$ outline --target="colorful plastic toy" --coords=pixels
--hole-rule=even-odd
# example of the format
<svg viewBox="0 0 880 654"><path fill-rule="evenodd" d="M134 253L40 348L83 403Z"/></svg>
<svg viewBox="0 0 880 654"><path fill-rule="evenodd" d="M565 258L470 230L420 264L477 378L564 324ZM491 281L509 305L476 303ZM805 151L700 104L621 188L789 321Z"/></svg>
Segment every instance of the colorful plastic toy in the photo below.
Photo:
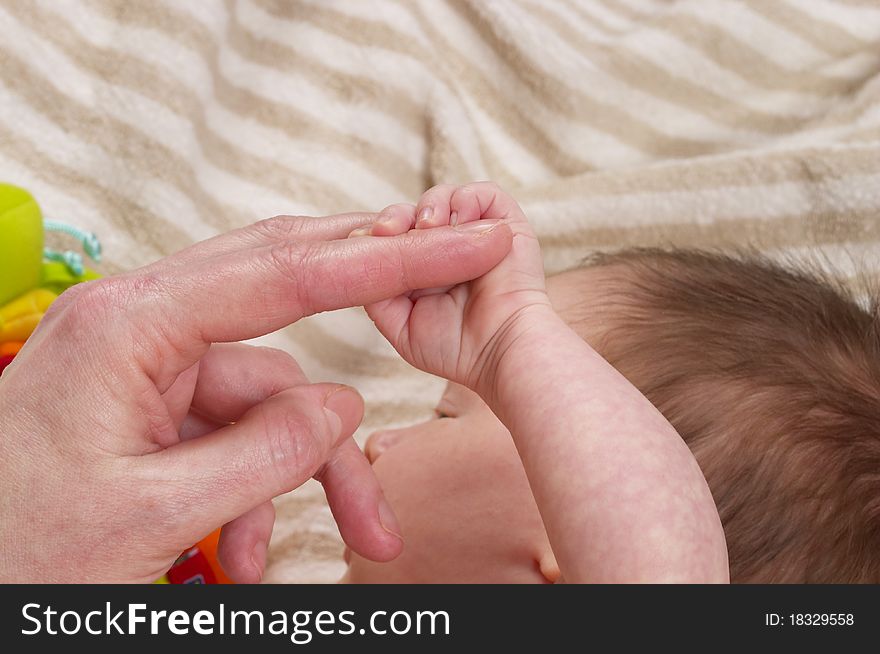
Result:
<svg viewBox="0 0 880 654"><path fill-rule="evenodd" d="M34 330L40 319L58 295L52 292L41 288L26 292L11 302L0 308L0 342L24 342Z"/></svg>
<svg viewBox="0 0 880 654"><path fill-rule="evenodd" d="M100 262L101 246L95 235L60 223L44 221L38 204L28 192L15 186L0 183L0 375L13 361L53 301L70 286L101 277L98 273L84 266L82 255L74 251L58 252L44 247L44 230L64 232L78 240L86 256L96 262ZM216 559L219 529L182 554L166 575L155 583L231 583Z"/></svg>
<svg viewBox="0 0 880 654"><path fill-rule="evenodd" d="M6 367L9 363L6 357L15 356L56 297L72 285L100 277L97 272L83 267L81 255L75 252L58 252L44 248L44 224L40 208L32 196L26 190L7 184L0 184L0 352ZM96 261L100 260L100 245L95 235L55 223L46 223L49 228L69 233L82 242L88 256Z"/></svg>
<svg viewBox="0 0 880 654"><path fill-rule="evenodd" d="M217 530L183 553L164 576L165 583L178 584L229 584L233 583L227 576L220 565L217 556L217 549L220 531Z"/></svg>
<svg viewBox="0 0 880 654"><path fill-rule="evenodd" d="M37 204L27 191L10 185L0 184L0 307L29 290L39 287L41 279L43 255L43 226L40 210Z"/></svg>

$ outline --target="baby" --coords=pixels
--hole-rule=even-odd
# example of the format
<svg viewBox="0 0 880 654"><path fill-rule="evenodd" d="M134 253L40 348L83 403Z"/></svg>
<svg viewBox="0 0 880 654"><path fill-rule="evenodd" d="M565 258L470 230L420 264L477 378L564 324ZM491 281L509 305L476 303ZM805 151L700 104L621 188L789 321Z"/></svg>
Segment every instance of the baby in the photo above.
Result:
<svg viewBox="0 0 880 654"><path fill-rule="evenodd" d="M351 234L372 238L481 220L489 230L503 222L515 233L511 251L499 265L479 279L455 287L424 290L366 307L378 328L411 365L451 380L431 422L371 435L365 450L400 522L405 551L391 563L374 563L346 551L349 582L725 582L847 582L880 580L880 329L877 318L829 282L759 260L685 251L639 250L595 257L587 266L545 279L538 243L518 205L492 183L437 187L426 192L417 206L396 205L385 210L378 221Z"/></svg>

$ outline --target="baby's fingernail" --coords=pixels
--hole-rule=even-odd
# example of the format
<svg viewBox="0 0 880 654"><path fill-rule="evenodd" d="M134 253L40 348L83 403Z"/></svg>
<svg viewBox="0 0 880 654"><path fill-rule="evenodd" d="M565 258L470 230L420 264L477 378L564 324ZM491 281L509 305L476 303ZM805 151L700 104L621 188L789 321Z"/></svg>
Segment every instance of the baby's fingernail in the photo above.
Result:
<svg viewBox="0 0 880 654"><path fill-rule="evenodd" d="M390 217L378 221L373 225L373 229L370 235L377 236L377 235L381 236L400 233L401 231L398 221Z"/></svg>
<svg viewBox="0 0 880 654"><path fill-rule="evenodd" d="M458 223L458 215L457 211L453 211L450 215L450 225L455 227Z"/></svg>
<svg viewBox="0 0 880 654"><path fill-rule="evenodd" d="M386 531L397 537L402 539L400 526L397 518L386 499L382 497L379 502L378 513L380 524Z"/></svg>
<svg viewBox="0 0 880 654"><path fill-rule="evenodd" d="M417 221L417 225L421 224L423 225L429 221L432 217L434 212L433 207L427 206L422 209L419 213Z"/></svg>
<svg viewBox="0 0 880 654"><path fill-rule="evenodd" d="M367 226L361 227L354 230L347 236L350 238L354 237L367 236L371 234L372 224Z"/></svg>
<svg viewBox="0 0 880 654"><path fill-rule="evenodd" d="M459 225L455 225L454 230L461 232L466 232L478 234L484 234L490 232L499 225L502 221L498 220L480 220Z"/></svg>

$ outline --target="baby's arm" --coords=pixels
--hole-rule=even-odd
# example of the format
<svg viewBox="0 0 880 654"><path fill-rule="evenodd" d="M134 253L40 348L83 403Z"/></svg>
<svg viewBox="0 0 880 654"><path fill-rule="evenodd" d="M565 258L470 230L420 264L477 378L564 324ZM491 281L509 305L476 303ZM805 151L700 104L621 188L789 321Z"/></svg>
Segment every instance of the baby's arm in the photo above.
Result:
<svg viewBox="0 0 880 654"><path fill-rule="evenodd" d="M496 350L502 354L494 364L494 371L477 391L510 430L521 457L564 580L571 582L728 582L727 548L715 504L697 463L676 431L645 397L548 308L538 308L522 319Z"/></svg>
<svg viewBox="0 0 880 654"><path fill-rule="evenodd" d="M475 183L463 187L441 186L427 191L417 207L397 205L383 212L383 220L357 234L390 235L412 228L475 228L501 221L515 234L510 252L489 274L453 288L423 290L368 307L371 317L401 355L416 367L465 385L480 394L513 435L564 580L571 582L675 581L714 582L728 581L726 546L716 507L699 467L679 435L645 397L561 320L552 308L545 290L542 260L538 242L516 202L492 183Z"/></svg>

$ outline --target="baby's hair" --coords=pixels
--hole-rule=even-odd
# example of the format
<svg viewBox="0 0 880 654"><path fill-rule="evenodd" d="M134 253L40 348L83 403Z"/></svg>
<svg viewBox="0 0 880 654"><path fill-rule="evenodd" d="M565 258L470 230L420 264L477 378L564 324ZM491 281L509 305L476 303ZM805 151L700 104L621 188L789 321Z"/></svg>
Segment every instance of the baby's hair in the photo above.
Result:
<svg viewBox="0 0 880 654"><path fill-rule="evenodd" d="M880 309L875 292L866 303L830 275L798 266L781 265L755 253L722 254L692 250L635 249L593 256L585 263L603 268L603 305L609 308L606 326L594 346L659 408L687 442L703 470L719 510L729 551L732 582L880 582Z"/></svg>

